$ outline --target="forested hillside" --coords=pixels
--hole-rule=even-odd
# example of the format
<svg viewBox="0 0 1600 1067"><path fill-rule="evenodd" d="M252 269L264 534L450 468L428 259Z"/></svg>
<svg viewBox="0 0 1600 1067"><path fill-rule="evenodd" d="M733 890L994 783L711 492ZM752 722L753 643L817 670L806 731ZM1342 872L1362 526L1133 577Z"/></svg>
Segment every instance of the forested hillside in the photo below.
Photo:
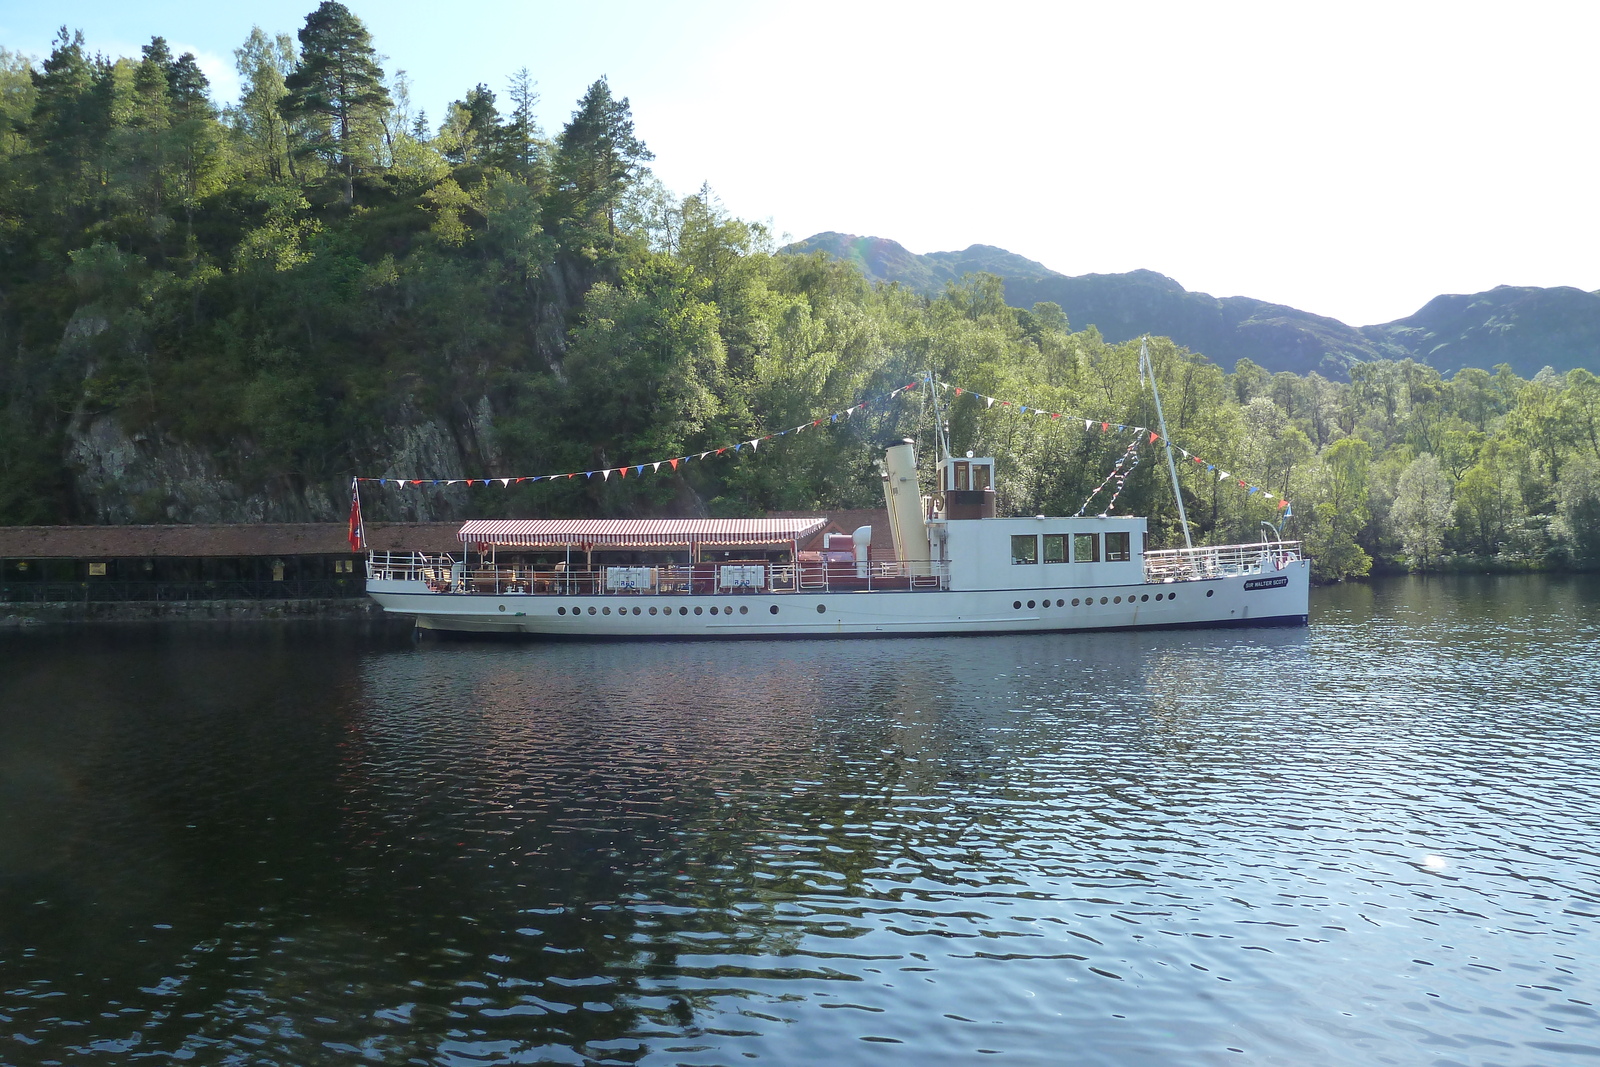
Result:
<svg viewBox="0 0 1600 1067"><path fill-rule="evenodd" d="M39 64L0 54L0 523L328 520L343 516L351 475L422 478L431 484L368 493L369 514L396 519L475 515L722 514L872 505L881 499L874 461L887 441L928 432L925 385L833 421L826 417L931 374L948 384L954 447L999 456L1001 507L1010 513L1077 512L1131 447L1136 458L1116 508L1150 514L1156 543L1180 541L1164 467L1143 433L1154 416L1137 374L1137 341L1109 345L1094 329L1076 332L1054 302L1012 309L995 275L954 277L933 295L870 281L828 255L776 255L763 228L727 216L708 188L679 199L658 185L627 101L598 79L551 136L536 126L533 72L468 88L437 123L411 109L403 75L382 70L361 22L339 3L322 3L296 35L255 32L237 51L243 99L219 112L194 61L154 38L138 57L104 58L67 32ZM1411 361L1354 365L1348 384L1239 364L1232 375L1161 337L1151 340L1172 439L1204 462L1181 465L1198 540L1254 539L1268 521L1309 542L1324 578L1364 574L1375 559L1419 567L1591 565L1600 557L1600 381L1584 370L1523 380L1508 369L1441 374ZM619 476L434 488L432 480L616 471ZM644 466L810 425L813 431L686 463ZM973 390L1015 402L988 406L965 395Z"/></svg>

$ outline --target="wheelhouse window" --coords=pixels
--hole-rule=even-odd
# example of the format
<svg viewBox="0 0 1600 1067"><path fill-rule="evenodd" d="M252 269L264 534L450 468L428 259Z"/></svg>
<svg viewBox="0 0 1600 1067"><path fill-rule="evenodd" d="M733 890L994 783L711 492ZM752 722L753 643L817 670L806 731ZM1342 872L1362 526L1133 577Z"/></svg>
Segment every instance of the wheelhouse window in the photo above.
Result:
<svg viewBox="0 0 1600 1067"><path fill-rule="evenodd" d="M1107 562L1126 561L1131 560L1130 541L1130 534L1126 532L1108 532L1105 536L1105 558Z"/></svg>
<svg viewBox="0 0 1600 1067"><path fill-rule="evenodd" d="M1011 561L1013 565L1038 564L1038 537L1034 535L1013 535L1011 539Z"/></svg>
<svg viewBox="0 0 1600 1067"><path fill-rule="evenodd" d="M958 491L968 491L971 487L971 464L965 461L956 461L954 465L954 481L953 490Z"/></svg>
<svg viewBox="0 0 1600 1067"><path fill-rule="evenodd" d="M992 468L989 462L983 463L974 463L972 469L972 491L983 491L991 488L991 476Z"/></svg>
<svg viewBox="0 0 1600 1067"><path fill-rule="evenodd" d="M1045 534L1043 538L1043 562L1047 564L1056 563L1063 563L1067 561L1067 540L1065 534Z"/></svg>
<svg viewBox="0 0 1600 1067"><path fill-rule="evenodd" d="M1098 562L1100 558L1100 535L1096 533L1078 533L1073 535L1073 561L1080 563Z"/></svg>

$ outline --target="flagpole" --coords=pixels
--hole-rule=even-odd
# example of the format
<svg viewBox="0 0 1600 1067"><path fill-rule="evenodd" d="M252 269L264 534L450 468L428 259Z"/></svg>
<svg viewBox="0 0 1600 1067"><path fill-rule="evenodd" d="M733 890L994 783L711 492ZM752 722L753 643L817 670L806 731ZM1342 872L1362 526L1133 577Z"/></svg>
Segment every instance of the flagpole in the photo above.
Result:
<svg viewBox="0 0 1600 1067"><path fill-rule="evenodd" d="M1172 452L1172 444L1168 436L1152 362L1149 355L1147 337L1141 338L1140 361L1140 372L1142 381L1147 375L1154 399L1160 432L1165 448L1174 494L1186 547L1192 551L1193 546Z"/></svg>

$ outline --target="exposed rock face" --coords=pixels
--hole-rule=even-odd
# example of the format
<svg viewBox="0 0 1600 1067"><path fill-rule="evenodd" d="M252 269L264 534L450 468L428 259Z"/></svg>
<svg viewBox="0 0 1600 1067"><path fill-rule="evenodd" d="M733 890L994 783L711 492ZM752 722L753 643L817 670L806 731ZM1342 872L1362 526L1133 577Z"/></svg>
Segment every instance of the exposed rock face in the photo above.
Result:
<svg viewBox="0 0 1600 1067"><path fill-rule="evenodd" d="M183 442L141 431L128 433L113 416L101 415L76 423L68 434L67 460L77 473L74 483L83 516L105 524L333 521L340 517L340 507L326 491L316 487L297 492L285 482L276 493L269 489L247 494L222 468L214 456Z"/></svg>
<svg viewBox="0 0 1600 1067"><path fill-rule="evenodd" d="M127 432L114 416L103 415L78 419L68 433L67 459L76 474L74 485L83 519L102 524L340 522L348 513L349 497L342 489L280 477L254 492L247 492L229 462L249 458L249 443L241 442L218 457L187 443L144 431ZM371 472L373 476L439 479L462 478L481 469L479 455L495 463L491 408L485 396L471 413L472 446L465 446L452 430L437 420L422 420L413 413L387 430L383 439L363 451L386 457L387 467ZM373 486L362 489L371 515L398 521L447 521L461 514L469 493L462 487L430 487L404 491Z"/></svg>
<svg viewBox="0 0 1600 1067"><path fill-rule="evenodd" d="M196 489L203 497L202 510L222 508L222 496L230 487L194 450L178 445L152 448L146 435L129 436L112 417L100 416L75 425L69 432L67 458L78 473L75 483L83 512L101 523L146 523L184 521L179 515L191 511ZM225 521L221 515L211 515L208 521Z"/></svg>
<svg viewBox="0 0 1600 1067"><path fill-rule="evenodd" d="M1530 379L1546 364L1561 373L1575 367L1600 368L1600 295L1571 288L1502 287L1474 295L1437 297L1414 315L1391 323L1357 329L1337 320L1246 297L1218 298L1185 290L1178 282L1151 270L1069 277L994 246L975 245L961 252L912 253L894 241L829 232L783 248L788 253L822 252L856 264L871 280L896 281L932 296L964 273L983 271L1003 277L1008 304L1025 308L1044 300L1060 305L1076 329L1094 325L1108 341L1119 342L1148 333L1167 336L1229 369L1246 357L1268 370L1346 378L1351 364L1382 359L1415 359L1448 375L1465 366L1488 368L1507 362L1518 375Z"/></svg>

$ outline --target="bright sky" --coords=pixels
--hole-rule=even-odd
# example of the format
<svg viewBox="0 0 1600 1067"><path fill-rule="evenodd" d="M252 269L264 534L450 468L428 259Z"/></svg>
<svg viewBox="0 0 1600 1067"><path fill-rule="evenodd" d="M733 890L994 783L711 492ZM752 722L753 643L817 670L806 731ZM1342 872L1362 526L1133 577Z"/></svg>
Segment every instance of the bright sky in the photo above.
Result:
<svg viewBox="0 0 1600 1067"><path fill-rule="evenodd" d="M896 239L916 253L997 244L1067 274L1154 269L1199 292L1258 297L1361 325L1407 316L1436 294L1476 292L1501 284L1600 288L1592 45L1600 35L1600 5L1573 3L1106 3L764 3L721 0L484 0L459 6L404 0L346 0L371 31L389 70L404 68L432 121L480 80L503 97L507 76L524 65L538 82L546 131L558 132L585 87L601 74L632 103L638 133L656 154L655 173L681 195L708 181L735 215L770 222L781 239L831 230ZM155 33L200 57L221 102L237 93L231 54L251 29L297 32L316 0L260 0L248 5L186 0L0 0L0 46L42 58L59 23L84 30L90 50L132 55Z"/></svg>

